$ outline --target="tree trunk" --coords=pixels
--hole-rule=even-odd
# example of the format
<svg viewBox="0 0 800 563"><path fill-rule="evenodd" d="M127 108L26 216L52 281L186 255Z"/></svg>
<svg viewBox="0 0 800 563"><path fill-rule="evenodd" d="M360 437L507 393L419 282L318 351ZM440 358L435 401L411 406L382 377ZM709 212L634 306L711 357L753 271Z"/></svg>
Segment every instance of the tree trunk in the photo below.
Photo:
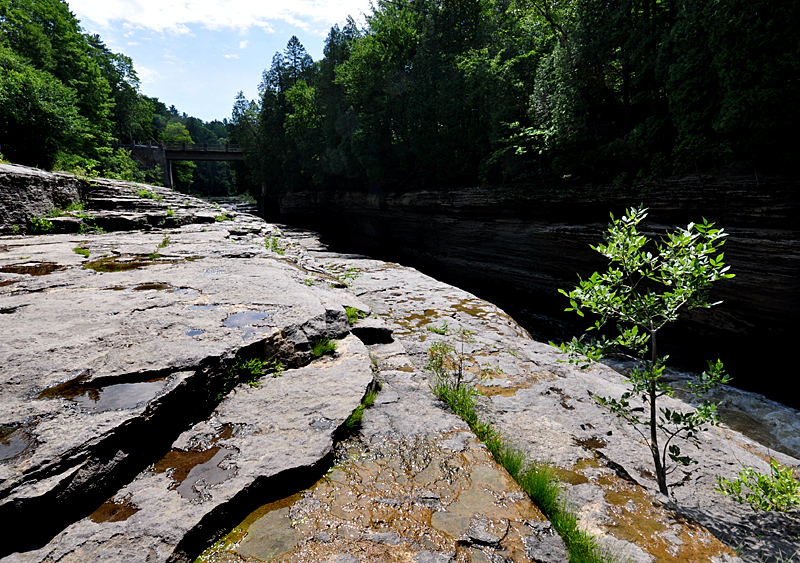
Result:
<svg viewBox="0 0 800 563"><path fill-rule="evenodd" d="M660 492L665 495L668 495L665 466L662 463L660 455L658 443L657 422L657 380L654 376L657 359L656 334L654 331L650 333L651 349L651 369L652 369L649 386L650 418L650 446L653 457L656 475Z"/></svg>

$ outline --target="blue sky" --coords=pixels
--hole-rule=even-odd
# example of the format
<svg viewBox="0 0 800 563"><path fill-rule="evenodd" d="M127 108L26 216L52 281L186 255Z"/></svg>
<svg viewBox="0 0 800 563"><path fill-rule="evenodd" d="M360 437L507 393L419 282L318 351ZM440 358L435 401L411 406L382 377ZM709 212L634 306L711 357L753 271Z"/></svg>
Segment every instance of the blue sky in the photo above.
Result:
<svg viewBox="0 0 800 563"><path fill-rule="evenodd" d="M149 96L155 96L168 105L174 105L181 111L207 121L229 117L236 93L242 90L249 99L255 98L262 71L270 65L273 54L284 49L290 37L296 34L314 60L321 58L324 40L330 28L337 23L342 26L348 15L352 15L361 26L370 10L369 0L299 0L283 2L264 0L69 0L70 9L78 18L86 31L99 34L109 48L132 58L141 82L141 91Z"/></svg>

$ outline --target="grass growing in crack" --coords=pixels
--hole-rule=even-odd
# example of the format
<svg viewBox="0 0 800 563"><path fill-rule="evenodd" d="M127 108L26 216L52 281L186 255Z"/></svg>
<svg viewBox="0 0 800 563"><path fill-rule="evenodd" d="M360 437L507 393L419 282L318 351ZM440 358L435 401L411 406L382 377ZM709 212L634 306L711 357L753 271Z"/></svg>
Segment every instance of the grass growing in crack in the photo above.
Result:
<svg viewBox="0 0 800 563"><path fill-rule="evenodd" d="M238 356L233 365L227 369L223 377L221 391L215 396L215 401L220 401L241 381L248 383L252 387L259 387L258 379L264 374L264 361L257 358L246 360Z"/></svg>
<svg viewBox="0 0 800 563"><path fill-rule="evenodd" d="M376 388L369 390L365 395L361 403L350 415L345 422L345 427L349 434L360 428L365 410L373 405L376 398L381 388L380 382L378 380Z"/></svg>
<svg viewBox="0 0 800 563"><path fill-rule="evenodd" d="M76 247L72 249L75 253L89 258L90 252L88 249L80 247Z"/></svg>
<svg viewBox="0 0 800 563"><path fill-rule="evenodd" d="M367 313L361 311L355 308L351 307L345 307L348 323L351 326L355 324L359 320L366 317Z"/></svg>
<svg viewBox="0 0 800 563"><path fill-rule="evenodd" d="M576 516L567 507L562 495L561 485L552 466L531 460L525 452L509 444L491 422L483 422L478 415L475 397L480 395L479 391L463 382L459 372L463 367L463 355L460 363L454 347L444 343L437 343L429 349L429 360L426 369L432 372L437 380L430 386L435 396L447 404L453 413L462 418L479 439L485 444L497 462L504 467L548 519L564 541L568 551L570 563L609 563L616 559L603 552L592 536L578 528Z"/></svg>
<svg viewBox="0 0 800 563"><path fill-rule="evenodd" d="M147 199L162 200L164 199L164 196L157 194L150 190L146 189L139 189L136 193L139 197Z"/></svg>
<svg viewBox="0 0 800 563"><path fill-rule="evenodd" d="M325 337L315 341L311 349L311 353L314 358L318 358L324 355L328 354L332 354L336 349L336 341Z"/></svg>
<svg viewBox="0 0 800 563"><path fill-rule="evenodd" d="M160 244L159 242L158 248L164 248L172 242L169 236L165 235L164 236L162 240Z"/></svg>
<svg viewBox="0 0 800 563"><path fill-rule="evenodd" d="M275 378L280 377L285 370L286 370L287 366L278 359L274 357L270 364L270 369L272 369L272 377Z"/></svg>

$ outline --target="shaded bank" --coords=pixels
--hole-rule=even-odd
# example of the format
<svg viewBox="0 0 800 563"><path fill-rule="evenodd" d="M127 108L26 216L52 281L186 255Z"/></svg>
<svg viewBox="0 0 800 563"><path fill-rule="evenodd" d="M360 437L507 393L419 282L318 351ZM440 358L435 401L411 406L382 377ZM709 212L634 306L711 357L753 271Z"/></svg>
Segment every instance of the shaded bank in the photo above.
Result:
<svg viewBox="0 0 800 563"><path fill-rule="evenodd" d="M724 257L737 277L716 285L711 298L725 302L712 310L694 311L664 334L664 348L680 366L701 370L706 359L721 357L735 378L736 385L797 407L800 401L785 394L790 348L798 335L794 321L800 312L797 279L800 269L800 243L796 181L788 178L743 176L707 177L692 176L634 188L572 186L568 183L529 187L472 188L385 194L377 187L365 192L298 192L285 195L280 202L281 220L289 224L316 229L338 251L357 252L408 264L504 306L540 339L557 339L584 328L562 312L566 302L557 290L574 286L578 277L605 267L602 258L588 246L601 240L610 212L619 215L629 206L643 204L651 209L645 228L654 233L706 218L730 232Z"/></svg>

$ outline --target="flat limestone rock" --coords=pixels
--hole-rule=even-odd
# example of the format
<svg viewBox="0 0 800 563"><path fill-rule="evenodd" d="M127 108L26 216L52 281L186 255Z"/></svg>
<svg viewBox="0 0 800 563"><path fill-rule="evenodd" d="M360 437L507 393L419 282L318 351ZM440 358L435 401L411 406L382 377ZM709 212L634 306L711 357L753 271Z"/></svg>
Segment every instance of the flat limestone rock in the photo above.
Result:
<svg viewBox="0 0 800 563"><path fill-rule="evenodd" d="M185 559L182 549L192 550L193 534L214 535L214 528L225 529L230 513L241 512L261 499L267 500L281 490L291 490L310 476L324 472L326 465L322 463L333 449L333 435L359 403L373 379L367 350L356 337L350 336L338 342L336 356L322 358L304 367L286 371L276 378L264 377L257 387L241 386L219 404L210 417L182 434L164 457L121 489L98 510L63 531L43 549L10 556L7 561L59 561L63 562L104 561L148 562Z"/></svg>
<svg viewBox="0 0 800 563"><path fill-rule="evenodd" d="M163 215L171 202L188 201L174 213L179 216L187 209L211 215L213 223L204 227L191 223L168 231L2 237L0 243L0 408L0 519L9 523L0 555L37 546L94 509L148 465L151 453L167 449L184 428L207 417L219 399L226 373L239 355L269 357L295 368L311 361L310 348L317 339L340 337L349 331L344 306L358 301L351 293L322 284L304 285L305 272L295 264L296 252L280 254L265 247L263 235L272 227L249 215L229 213L225 221L213 221L220 212L204 202L160 188L138 188L167 193L163 201L146 199L144 206L157 205ZM135 185L102 183L104 189L124 196L116 199L138 201ZM36 528L26 523L43 512L55 511Z"/></svg>
<svg viewBox="0 0 800 563"><path fill-rule="evenodd" d="M591 394L618 396L625 390L624 376L603 365L585 371L560 362L561 354L552 347L535 341L501 309L468 293L438 281L409 268L368 259L351 261L360 272L352 289L392 327L398 343L407 350L415 366L425 366L429 346L441 340L458 346L456 332L461 327L474 331L464 349L471 364L464 378L485 395L478 404L483 420L492 420L505 437L535 459L553 462L564 483L566 495L583 528L596 536L608 549L632 561L650 562L668 555L679 560L738 560L732 548L743 544L743 559L755 562L779 552L790 554L799 549L800 522L794 513L754 515L750 510L713 491L717 475L734 478L742 464L769 473L766 457L772 455L785 465L799 467L800 461L768 449L730 428L722 427L701 434L700 452L685 444L681 446L701 463L670 475L671 500L660 495L651 472L652 459L635 432L619 422L591 398ZM686 409L687 405L679 400L663 397L665 407Z"/></svg>

